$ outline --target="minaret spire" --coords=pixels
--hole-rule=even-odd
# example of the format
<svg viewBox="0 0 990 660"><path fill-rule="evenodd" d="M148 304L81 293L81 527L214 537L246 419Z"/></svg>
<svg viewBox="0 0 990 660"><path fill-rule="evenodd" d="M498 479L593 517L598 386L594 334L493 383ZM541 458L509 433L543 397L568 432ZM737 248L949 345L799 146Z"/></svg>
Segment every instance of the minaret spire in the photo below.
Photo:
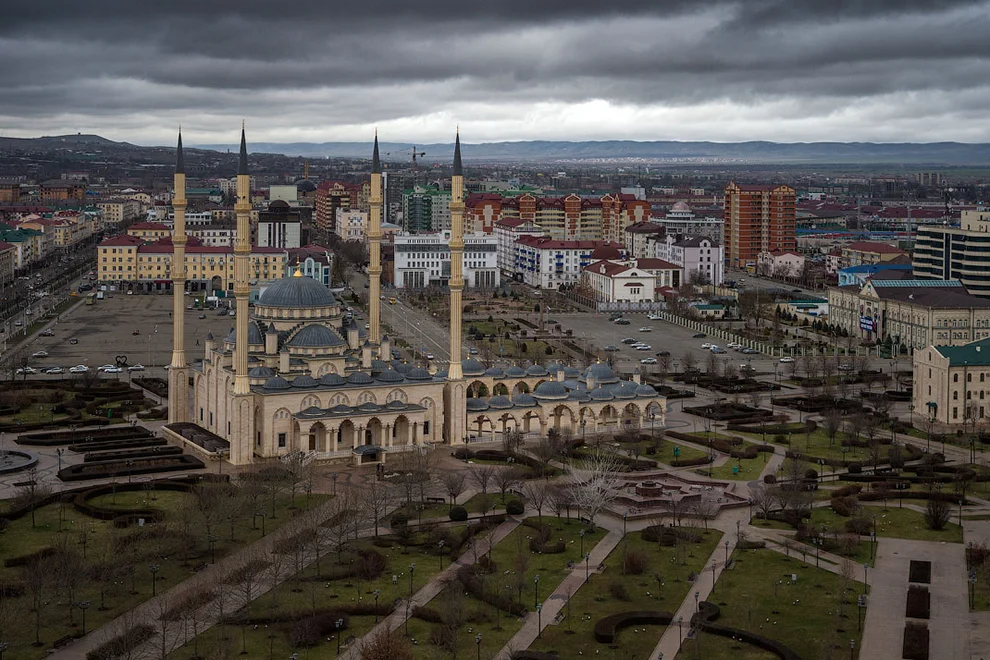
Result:
<svg viewBox="0 0 990 660"><path fill-rule="evenodd" d="M184 158L181 131L181 127L180 125L178 136L176 155L175 174L185 174Z"/></svg>
<svg viewBox="0 0 990 660"><path fill-rule="evenodd" d="M248 159L246 143L245 127L242 122L242 127L240 147L239 160L238 175L248 175Z"/></svg>
<svg viewBox="0 0 990 660"><path fill-rule="evenodd" d="M186 187L184 160L180 126L177 142L172 204L174 219L172 242L173 250L171 265L171 274L173 298L172 320L173 324L173 349L168 376L169 382L169 392L168 411L170 423L187 422L189 417L188 412L189 400L187 362L184 349L184 315L186 302L184 298L186 281L185 250L187 239L185 231Z"/></svg>
<svg viewBox="0 0 990 660"><path fill-rule="evenodd" d="M234 372L235 376L233 394L238 395L250 394L250 385L248 377L248 336L250 287L248 279L250 247L250 178L248 166L245 128L242 123L239 166L236 181L236 200L234 208L236 217L236 233L234 247L234 293L236 304ZM231 442L232 448L235 443Z"/></svg>
<svg viewBox="0 0 990 660"><path fill-rule="evenodd" d="M382 269L380 244L382 235L381 230L381 219L383 202L381 165L377 129L375 133L372 161L368 235L369 243L369 342L376 346L380 346L381 338L380 320L381 316L380 291ZM380 355L378 359L385 360L391 359L390 355Z"/></svg>
<svg viewBox="0 0 990 660"><path fill-rule="evenodd" d="M458 128L455 139L454 155L453 159L452 174L454 176L463 176L462 166L461 151L459 136L459 128Z"/></svg>
<svg viewBox="0 0 990 660"><path fill-rule="evenodd" d="M463 379L461 350L462 342L462 298L464 286L463 265L464 237L463 239L464 185L460 151L459 128L455 140L454 158L452 171L450 212L451 216L451 231L449 244L450 254L450 275L448 286L450 293L450 359L445 396L445 407L447 440L451 444L463 444L466 433L466 390Z"/></svg>

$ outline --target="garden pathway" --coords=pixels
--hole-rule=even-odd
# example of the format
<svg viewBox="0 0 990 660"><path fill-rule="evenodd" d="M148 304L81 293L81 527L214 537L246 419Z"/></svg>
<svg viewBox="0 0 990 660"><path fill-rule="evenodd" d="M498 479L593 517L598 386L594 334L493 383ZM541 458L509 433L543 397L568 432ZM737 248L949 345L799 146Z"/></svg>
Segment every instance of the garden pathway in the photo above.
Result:
<svg viewBox="0 0 990 660"><path fill-rule="evenodd" d="M513 651L527 649L536 639L543 628L552 623L560 612L567 605L569 591L572 595L585 583L587 576L587 567L579 564L571 572L543 602L540 614L534 611L528 614L522 627L494 657L499 660L508 660L512 655ZM620 542L623 536L620 521L613 518L603 516L597 525L608 530L606 536L591 550L588 565L594 564L597 568Z"/></svg>
<svg viewBox="0 0 990 660"><path fill-rule="evenodd" d="M910 560L932 561L932 582L929 586L931 597L931 618L928 622L930 634L930 658L960 659L968 658L968 628L970 620L968 609L964 545L938 542L880 538L875 568L870 571L872 589L865 619L860 657L872 660L897 660L901 659Z"/></svg>

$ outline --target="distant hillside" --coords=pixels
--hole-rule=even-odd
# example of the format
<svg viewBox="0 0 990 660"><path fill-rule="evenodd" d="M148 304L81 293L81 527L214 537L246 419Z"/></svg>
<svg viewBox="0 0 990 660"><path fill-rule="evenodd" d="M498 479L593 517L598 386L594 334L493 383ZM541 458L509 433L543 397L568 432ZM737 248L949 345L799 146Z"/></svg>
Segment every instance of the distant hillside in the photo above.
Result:
<svg viewBox="0 0 990 660"><path fill-rule="evenodd" d="M530 141L463 144L463 158L477 162L618 162L704 164L863 164L870 163L915 166L990 166L990 143L971 144L952 142L928 143L897 143L835 142L783 143L756 141L740 143L612 140L608 141ZM0 138L0 154L31 154L52 153L101 155L151 163L167 163L175 153L171 146L143 146L109 140L100 136L78 134L32 138ZM265 142L248 142L251 152L310 158L369 158L372 148L371 142L285 143ZM450 162L453 144L416 145L417 151L425 151L423 163ZM189 150L192 155L198 151L203 158L226 159L239 148L237 144L206 144ZM381 143L383 158L388 161L410 162L412 143Z"/></svg>

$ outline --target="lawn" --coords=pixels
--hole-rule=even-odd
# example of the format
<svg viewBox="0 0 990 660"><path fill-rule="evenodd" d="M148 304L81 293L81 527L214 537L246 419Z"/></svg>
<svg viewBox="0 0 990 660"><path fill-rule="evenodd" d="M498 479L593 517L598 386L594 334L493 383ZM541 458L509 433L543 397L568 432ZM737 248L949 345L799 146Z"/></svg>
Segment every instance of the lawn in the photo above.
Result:
<svg viewBox="0 0 990 660"><path fill-rule="evenodd" d="M771 550L736 550L732 556L736 566L722 573L709 600L721 607L720 624L756 632L784 643L803 658L828 658L838 660L849 657L849 640L854 640L859 651L861 634L857 629L855 597L862 592L862 584L855 581L861 573L854 570L852 578L846 581L839 575L804 563L794 556L788 557ZM703 635L700 645L703 653L717 643L713 635ZM750 657L733 653L719 655L707 654L686 657ZM840 597L844 581L848 590L840 617ZM684 645L686 649L694 645L693 641ZM724 640L731 646L732 640Z"/></svg>
<svg viewBox="0 0 990 660"><path fill-rule="evenodd" d="M863 506L861 515L871 518L876 517L876 530L879 537L899 538L911 540L936 541L959 543L963 541L962 527L954 523L947 523L943 530L937 531L929 529L924 520L923 514L914 510L891 507ZM811 520L815 523L828 525L830 530L844 530L846 518L838 515L829 507L814 508Z"/></svg>
<svg viewBox="0 0 990 660"><path fill-rule="evenodd" d="M706 450L673 441L667 441L660 447L660 452L652 457L664 463L668 463L673 460L677 459L682 460L691 460L708 457L709 453ZM679 448L679 453L675 458L674 451L675 447Z"/></svg>
<svg viewBox="0 0 990 660"><path fill-rule="evenodd" d="M393 513L406 513L412 520L416 518L423 520L427 520L431 518L439 518L448 519L449 510L453 507L449 503L443 504L433 503L424 506L420 509L415 503L410 507L405 504ZM469 514L480 514L484 505L487 512L491 512L493 503L499 509L505 509L501 501L501 495L496 492L483 495L479 493L464 501L459 500L457 505L465 508ZM507 494L506 500L516 499L526 501L521 497Z"/></svg>
<svg viewBox="0 0 990 660"><path fill-rule="evenodd" d="M64 606L71 589L71 602L91 601L86 617L88 630L93 630L148 599L154 591L164 591L194 574L195 568L212 561L202 522L188 505L194 496L180 491L151 491L116 493L116 505L111 494L93 499L96 504L119 507L146 505L173 513L162 522L118 529L112 522L93 519L76 510L72 505L53 504L36 509L33 528L30 514L12 522L3 533L0 560L24 556L49 548L59 548L70 558L44 567L37 583L46 605L41 610L39 637L43 646L30 646L35 640L34 616L26 616L18 625L3 631L4 641L9 643L3 659L10 660L44 658L51 643L62 636L80 634L80 610ZM214 528L216 540L213 548L217 559L261 537L261 529L253 528L251 515L222 520ZM290 498L287 494L276 499L276 517L266 519L266 533L290 520ZM31 574L27 568L5 566L0 561L0 584L22 584ZM29 587L24 596L6 601L17 611L28 612L33 593ZM314 507L326 497L313 495L311 502ZM304 508L306 498L297 496L296 503ZM153 577L150 568L153 564L159 567ZM185 509L191 512L188 517L178 513ZM58 570L63 566L72 567L69 571ZM100 583L105 585L101 595Z"/></svg>
<svg viewBox="0 0 990 660"><path fill-rule="evenodd" d="M737 435L759 442L766 442L789 448L793 451L817 458L857 461L867 464L870 460L868 448L862 447L842 447L841 440L845 437L843 433L839 433L831 444L828 437L823 429L819 428L809 435L803 433L788 435L789 443L774 443L774 436L768 433L765 437L760 433L737 433ZM890 445L880 445L881 456L885 456L889 450Z"/></svg>
<svg viewBox="0 0 990 660"><path fill-rule="evenodd" d="M703 469L695 470L696 473L707 475L711 472L711 477L716 479L746 481L758 480L767 462L764 458L760 457L753 459L738 459L730 458L723 464L710 469ZM738 465L738 473L733 471Z"/></svg>
<svg viewBox="0 0 990 660"><path fill-rule="evenodd" d="M588 584L581 587L562 610L563 620L544 629L542 639L538 639L530 648L539 651L558 650L562 658L591 657L600 654L611 658L614 651L594 639L593 624L600 618L625 611L642 610L675 611L691 589L690 575L703 569L709 557L717 548L722 536L718 530L692 530L702 534L702 542L687 545L686 557L675 547L664 547L655 542L645 541L639 531L627 535L605 560L606 569L601 575L592 575ZM616 657L647 658L665 630L663 625L644 626L640 625L620 631L614 644L619 649ZM642 572L635 574L622 574L623 560L627 556L640 556L646 559Z"/></svg>

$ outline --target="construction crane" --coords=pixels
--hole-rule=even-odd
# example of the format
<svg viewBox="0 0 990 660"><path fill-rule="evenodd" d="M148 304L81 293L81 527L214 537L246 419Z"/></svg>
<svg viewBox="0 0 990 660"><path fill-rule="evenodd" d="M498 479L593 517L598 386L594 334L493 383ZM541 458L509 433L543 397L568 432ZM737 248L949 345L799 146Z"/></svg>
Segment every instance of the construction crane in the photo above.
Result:
<svg viewBox="0 0 990 660"><path fill-rule="evenodd" d="M417 169L417 159L426 155L426 151L417 151L417 147L415 145L409 150L405 150L394 152L387 152L382 156L389 156L395 153L396 155L403 154L407 154L411 153L413 169Z"/></svg>

